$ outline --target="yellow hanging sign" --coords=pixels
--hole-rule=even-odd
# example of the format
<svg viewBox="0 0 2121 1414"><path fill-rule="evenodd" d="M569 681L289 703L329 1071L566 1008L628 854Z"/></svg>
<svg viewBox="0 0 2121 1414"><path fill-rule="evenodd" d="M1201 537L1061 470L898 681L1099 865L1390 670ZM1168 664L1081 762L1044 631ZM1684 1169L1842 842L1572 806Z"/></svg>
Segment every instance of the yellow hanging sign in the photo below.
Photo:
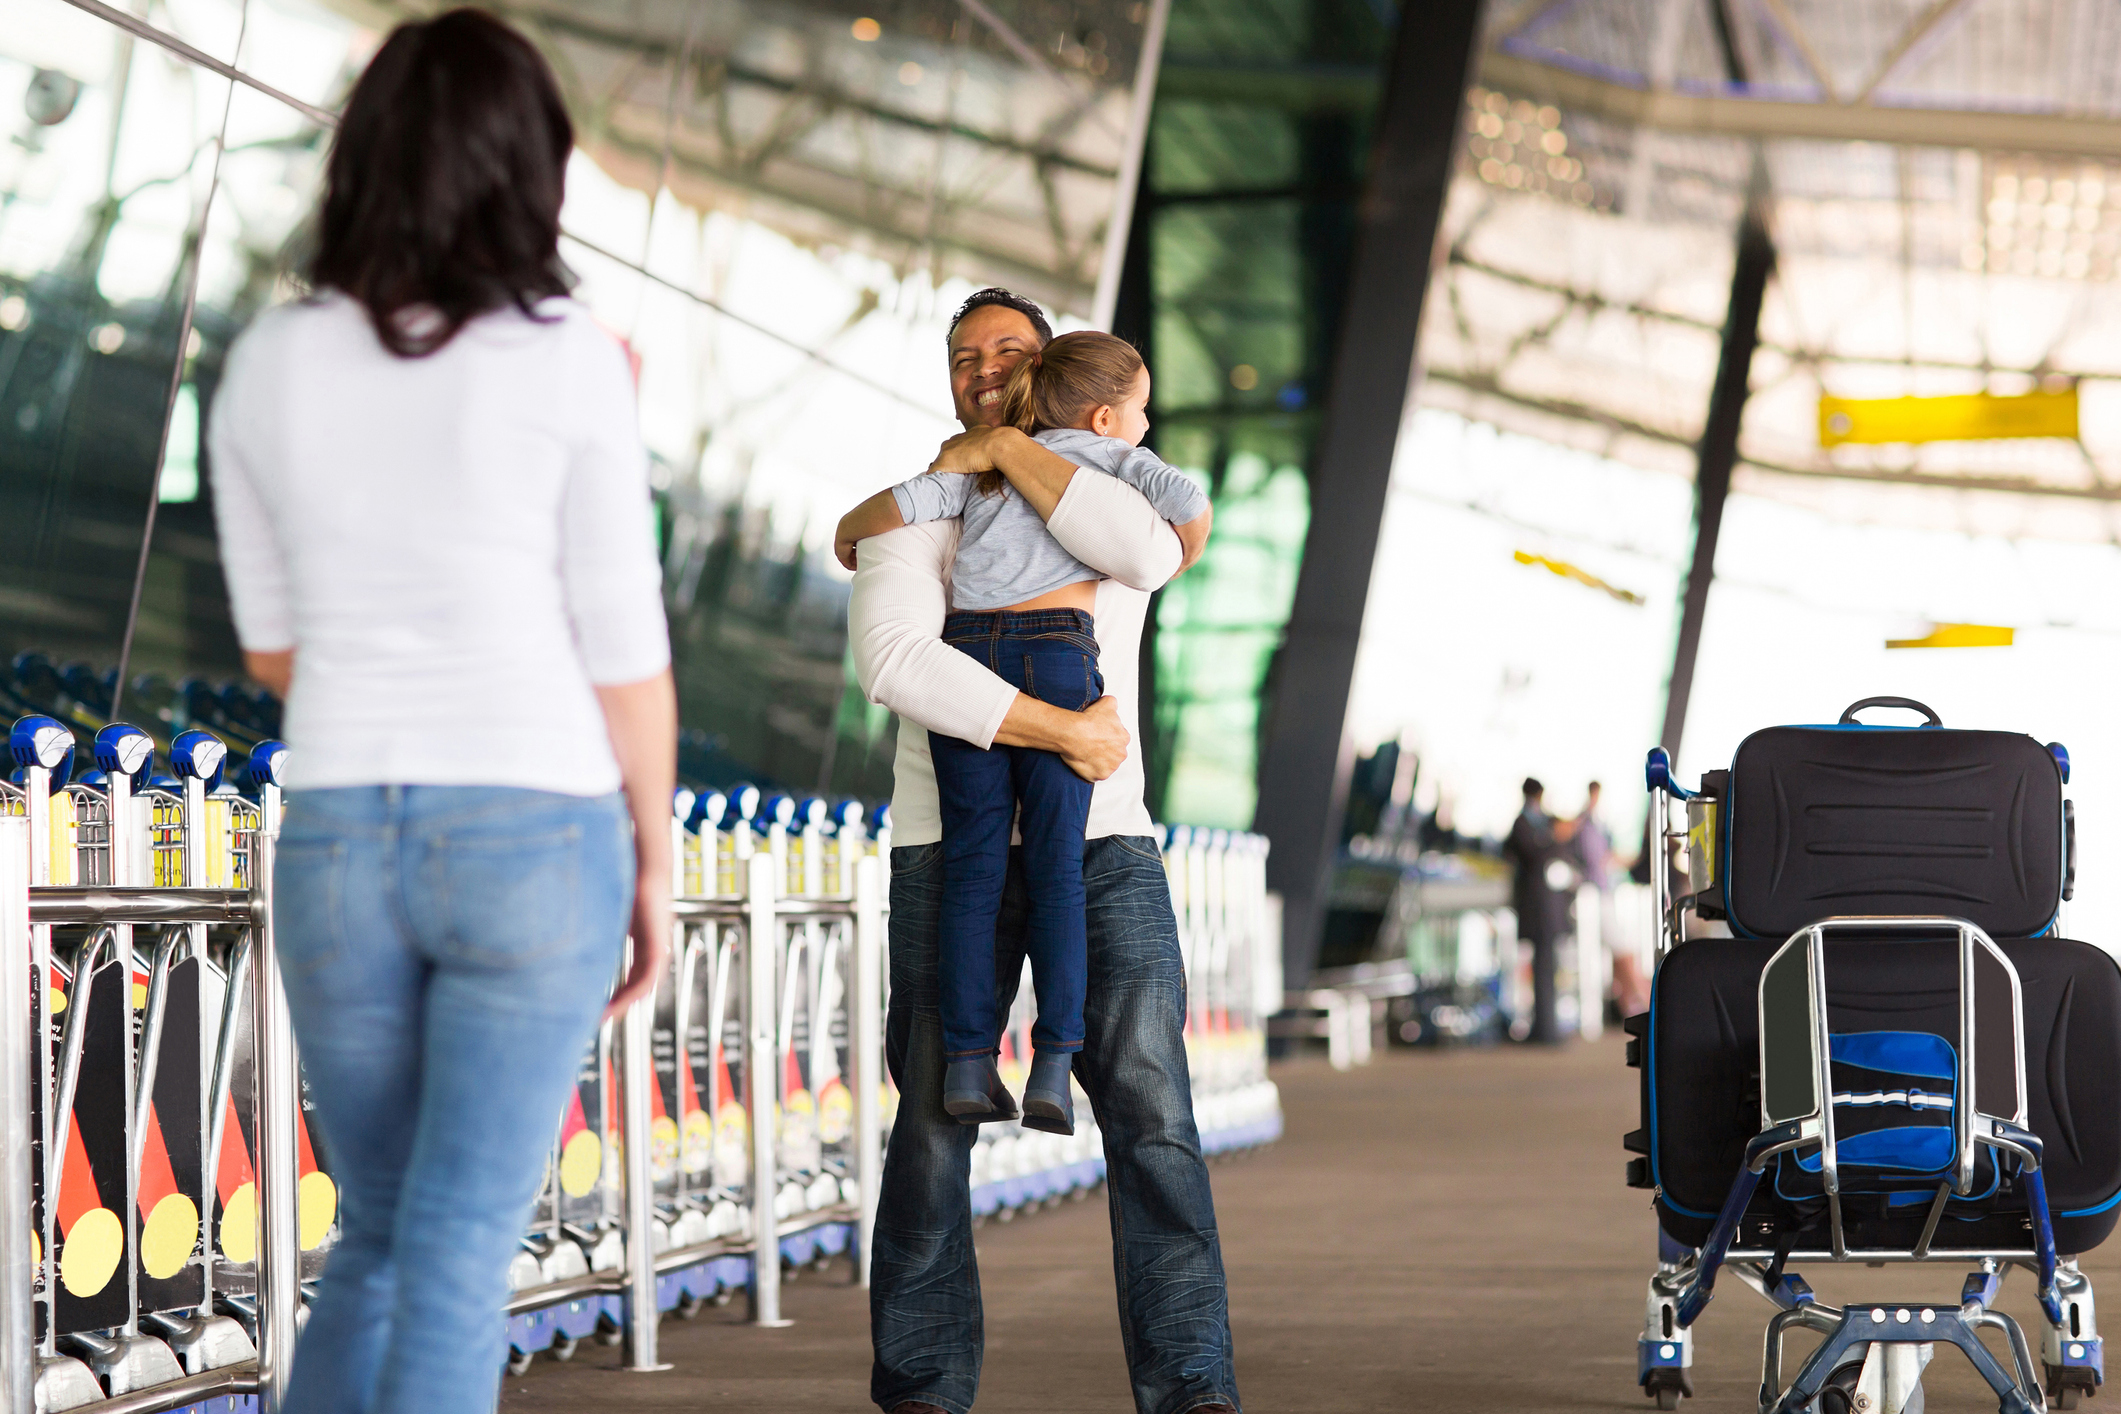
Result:
<svg viewBox="0 0 2121 1414"><path fill-rule="evenodd" d="M2009 396L1989 394L1875 399L1845 399L1822 395L1818 410L1820 443L1823 449L1845 444L1880 444L2030 438L2076 438L2080 429L2078 393L2072 388L2056 392L2037 391Z"/></svg>
<svg viewBox="0 0 2121 1414"><path fill-rule="evenodd" d="M2014 644L2014 629L2010 627L1972 624L1935 624L1928 635L1920 638L1886 640L1886 649L2008 647Z"/></svg>
<svg viewBox="0 0 2121 1414"><path fill-rule="evenodd" d="M1517 563L1545 568L1552 573L1600 591L1621 602L1639 606L1645 602L1644 596L1629 590L1619 588L1572 564L1518 549L1513 556Z"/></svg>

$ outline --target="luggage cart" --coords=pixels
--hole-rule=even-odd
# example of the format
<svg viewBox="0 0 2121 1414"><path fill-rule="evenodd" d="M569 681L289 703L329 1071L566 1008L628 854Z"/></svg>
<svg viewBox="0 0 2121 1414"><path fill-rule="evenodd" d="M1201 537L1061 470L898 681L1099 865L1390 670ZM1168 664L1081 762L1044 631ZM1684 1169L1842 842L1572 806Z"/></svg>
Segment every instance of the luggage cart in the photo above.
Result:
<svg viewBox="0 0 2121 1414"><path fill-rule="evenodd" d="M264 1221L254 1297L264 1358L239 1324L216 1310L215 1256L206 1236L211 1101L235 1058L217 1023L232 1000L212 961L215 951L271 956L269 889L269 833L256 828L260 807L224 800L209 812L202 804L222 773L226 748L205 732L178 738L175 791L134 792L152 766L153 739L124 723L103 729L94 746L102 781L70 782L73 733L50 718L24 718L9 734L22 782L0 798L0 967L7 1027L24 1027L0 1064L0 1121L14 1137L0 1207L27 1206L27 1220L0 1231L0 1358L10 1407L59 1410L123 1395L133 1409L176 1407L227 1394L241 1403L284 1380L298 1297L301 1228L296 1216L298 1130L291 1037L275 996L257 1003L264 1024L246 1028L261 1175L288 1180L251 1210ZM276 810L277 780L268 781L263 810ZM226 824L226 837L209 842L209 821Z"/></svg>
<svg viewBox="0 0 2121 1414"><path fill-rule="evenodd" d="M1658 963L1650 1012L1629 1020L1628 1062L1643 1069L1644 1126L1628 1136L1630 1184L1655 1190L1660 1256L1638 1345L1638 1383L1665 1410L1692 1393L1693 1327L1725 1269L1771 1302L1758 1401L1762 1414L1894 1414L1922 1408L1921 1375L1936 1348L1957 1345L2009 1414L2074 1405L2104 1381L2090 1284L2074 1260L2113 1230L2121 1173L2113 1155L2121 1114L2106 1086L2078 1086L2074 1110L2066 1078L2121 1066L2121 973L2106 953L2056 935L2057 910L2074 888L2067 752L2004 732L1945 731L1933 711L1902 699L1866 699L1829 727L1771 728L1745 740L1727 772L1711 772L1696 791L1678 785L1662 749L1650 752ZM1959 1264L1971 1269L1955 1301L1828 1306L1792 1267L1792 1263ZM2042 1316L2041 1363L1996 1298L2012 1266L2031 1271ZM1872 706L1910 707L1929 718L1925 729L1865 727L1856 714ZM1792 1327L1819 1332L1824 1342L1785 1382L1781 1346ZM1684 942L1686 914L1726 923L1732 936ZM2002 1335L2009 1355L2000 1361L1979 1338L1985 1329ZM1682 851L1688 865L1682 895L1672 865Z"/></svg>

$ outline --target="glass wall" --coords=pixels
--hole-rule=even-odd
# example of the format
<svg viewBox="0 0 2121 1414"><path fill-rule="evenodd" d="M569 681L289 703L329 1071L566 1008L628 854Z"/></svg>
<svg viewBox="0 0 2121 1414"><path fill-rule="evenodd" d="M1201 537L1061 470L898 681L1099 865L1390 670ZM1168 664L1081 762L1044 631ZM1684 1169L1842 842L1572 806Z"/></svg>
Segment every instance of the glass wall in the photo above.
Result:
<svg viewBox="0 0 2121 1414"><path fill-rule="evenodd" d="M582 280L577 293L634 356L654 474L687 741L684 771L702 781L756 780L881 797L890 788L891 719L862 700L845 667L846 574L830 561L830 529L848 504L925 466L952 423L942 348L948 312L974 287L1002 282L1044 301L1065 326L1094 309L1147 10L1133 0L1001 3L701 3L644 6L576 0L497 7L554 61L582 142L570 172L563 254ZM305 0L155 0L135 34L59 0L13 0L0 40L0 341L0 657L0 710L59 710L89 724L106 716L138 579L124 714L163 732L197 719L238 734L270 728L275 707L243 689L218 561L203 430L228 346L260 308L300 294L304 239L336 106L380 38L376 7Z"/></svg>
<svg viewBox="0 0 2121 1414"><path fill-rule="evenodd" d="M1337 332L1370 128L1396 11L1381 0L1174 0L1135 224L1140 315L1132 333L1148 351L1155 378L1152 438L1163 457L1202 476L1216 500L1216 530L1202 563L1159 595L1153 638L1153 710L1145 715L1150 808L1162 818L1241 829L1252 825L1263 709L1294 591L1308 519L1308 472Z"/></svg>

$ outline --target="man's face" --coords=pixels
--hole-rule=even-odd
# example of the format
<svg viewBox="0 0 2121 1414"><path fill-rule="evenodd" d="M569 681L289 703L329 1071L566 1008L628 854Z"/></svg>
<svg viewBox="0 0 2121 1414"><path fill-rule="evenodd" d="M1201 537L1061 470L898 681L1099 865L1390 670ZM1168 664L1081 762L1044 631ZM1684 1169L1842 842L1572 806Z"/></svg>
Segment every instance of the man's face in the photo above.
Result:
<svg viewBox="0 0 2121 1414"><path fill-rule="evenodd" d="M1042 346L1031 320L1018 311L999 305L982 305L963 318L951 333L949 352L951 385L956 416L965 428L999 425L1001 391L1016 363Z"/></svg>

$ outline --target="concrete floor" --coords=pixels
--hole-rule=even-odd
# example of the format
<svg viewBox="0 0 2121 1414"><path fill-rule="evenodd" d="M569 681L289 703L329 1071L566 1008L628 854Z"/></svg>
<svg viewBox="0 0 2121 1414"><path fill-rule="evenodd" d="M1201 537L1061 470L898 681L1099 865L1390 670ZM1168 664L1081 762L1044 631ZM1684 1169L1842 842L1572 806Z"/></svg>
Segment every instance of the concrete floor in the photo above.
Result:
<svg viewBox="0 0 2121 1414"><path fill-rule="evenodd" d="M1388 1052L1364 1070L1339 1075L1309 1059L1275 1067L1288 1122L1283 1142L1213 1170L1227 1265L1241 1395L1248 1410L1362 1411L1641 1410L1650 1407L1634 1385L1634 1343L1655 1248L1647 1194L1624 1187L1621 1133L1635 1126L1635 1078L1614 1039L1559 1051ZM849 1287L845 1263L784 1288L788 1330L744 1328L740 1303L661 1327L669 1373L631 1376L614 1370L617 1352L585 1343L570 1365L543 1360L504 1385L502 1410L865 1411L869 1359L865 1295ZM1130 1403L1116 1323L1105 1204L1098 1198L981 1229L978 1248L989 1325L981 1411L1125 1411ZM1695 1410L1752 1411L1766 1303L1731 1281L1698 1326ZM1837 1272L1805 1268L1824 1299L1956 1300L1958 1269ZM1926 1382L1932 1412L1996 1408L1964 1358L1943 1350ZM2121 1256L2085 1262L2100 1286L2121 1293ZM2005 1305L2031 1328L2031 1291L2019 1273Z"/></svg>

